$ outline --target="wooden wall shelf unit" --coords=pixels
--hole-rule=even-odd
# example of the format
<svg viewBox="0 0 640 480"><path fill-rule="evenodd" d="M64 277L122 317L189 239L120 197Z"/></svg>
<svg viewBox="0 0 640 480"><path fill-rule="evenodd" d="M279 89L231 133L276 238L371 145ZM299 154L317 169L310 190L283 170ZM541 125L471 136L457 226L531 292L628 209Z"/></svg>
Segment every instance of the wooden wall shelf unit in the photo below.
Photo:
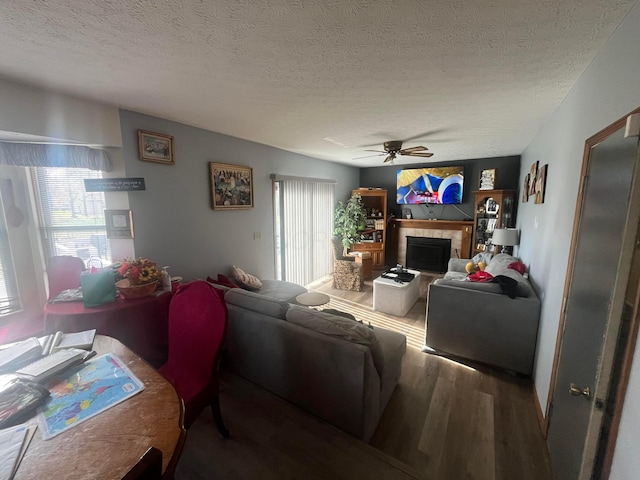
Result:
<svg viewBox="0 0 640 480"><path fill-rule="evenodd" d="M365 234L366 240L361 243L353 244L350 251L363 251L370 252L372 256L372 264L374 268L385 268L385 252L387 221L387 190L362 188L361 189L353 190L352 194L359 194L362 198L363 207L367 210L367 221L368 225Z"/></svg>
<svg viewBox="0 0 640 480"><path fill-rule="evenodd" d="M515 208L516 192L513 190L482 190L473 192L475 197L474 230L475 228L474 239L472 245L472 256L485 251L493 251L493 246L491 243L493 232L496 228L509 228L515 226Z"/></svg>
<svg viewBox="0 0 640 480"><path fill-rule="evenodd" d="M473 222L469 221L441 220L411 219L402 219L396 218L391 221L389 226L390 242L390 260L391 264L397 264L399 259L398 253L400 249L399 241L400 237L400 228L418 230L461 231L461 244L459 250L460 258L470 258L473 232ZM441 235L442 239L448 237ZM456 248L452 243L452 249ZM451 256L455 259L455 254Z"/></svg>

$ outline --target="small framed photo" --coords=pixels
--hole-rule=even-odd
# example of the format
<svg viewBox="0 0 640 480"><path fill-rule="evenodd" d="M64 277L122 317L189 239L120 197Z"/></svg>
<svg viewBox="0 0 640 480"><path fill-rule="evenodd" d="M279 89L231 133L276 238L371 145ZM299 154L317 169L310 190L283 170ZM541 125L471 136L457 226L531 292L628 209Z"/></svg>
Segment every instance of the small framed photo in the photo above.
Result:
<svg viewBox="0 0 640 480"><path fill-rule="evenodd" d="M546 164L539 168L538 174L535 187L535 191L534 204L540 204L544 203L546 183L548 164Z"/></svg>
<svg viewBox="0 0 640 480"><path fill-rule="evenodd" d="M412 213L411 209L407 208L403 208L402 211L402 218L407 219L412 219Z"/></svg>
<svg viewBox="0 0 640 480"><path fill-rule="evenodd" d="M139 156L140 160L171 165L175 165L174 156L174 137L169 135L161 134L142 130L138 130L139 152Z"/></svg>
<svg viewBox="0 0 640 480"><path fill-rule="evenodd" d="M134 234L131 210L104 210L105 216L107 238L112 239L134 239Z"/></svg>
<svg viewBox="0 0 640 480"><path fill-rule="evenodd" d="M486 202L486 213L489 214L497 214L500 206L499 205L493 198L489 198Z"/></svg>
<svg viewBox="0 0 640 480"><path fill-rule="evenodd" d="M246 209L254 207L252 168L250 167L219 163L209 162L210 169L211 199L213 210L219 210Z"/></svg>
<svg viewBox="0 0 640 480"><path fill-rule="evenodd" d="M479 190L492 190L495 188L497 171L496 169L486 169L482 171L480 177L480 181Z"/></svg>
<svg viewBox="0 0 640 480"><path fill-rule="evenodd" d="M537 179L538 170L538 166L539 162L535 161L536 162L533 162L530 168L529 179L529 186L528 190L529 196L535 195L535 187Z"/></svg>
<svg viewBox="0 0 640 480"><path fill-rule="evenodd" d="M522 191L522 202L524 203L528 202L529 192L530 173L527 173L524 179Z"/></svg>

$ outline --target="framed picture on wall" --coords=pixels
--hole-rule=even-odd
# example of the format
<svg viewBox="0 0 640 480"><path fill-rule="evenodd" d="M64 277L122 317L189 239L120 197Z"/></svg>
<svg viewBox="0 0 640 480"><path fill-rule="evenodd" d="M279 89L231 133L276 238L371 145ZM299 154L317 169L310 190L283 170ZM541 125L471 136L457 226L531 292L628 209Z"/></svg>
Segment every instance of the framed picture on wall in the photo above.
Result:
<svg viewBox="0 0 640 480"><path fill-rule="evenodd" d="M548 166L548 164L543 165L538 172L538 177L536 181L535 190L535 195L534 204L540 204L544 203L545 190Z"/></svg>
<svg viewBox="0 0 640 480"><path fill-rule="evenodd" d="M134 235L131 210L104 210L105 218L107 239L133 239Z"/></svg>
<svg viewBox="0 0 640 480"><path fill-rule="evenodd" d="M497 169L487 169L482 171L480 177L480 181L479 190L491 190L495 189Z"/></svg>
<svg viewBox="0 0 640 480"><path fill-rule="evenodd" d="M528 202L529 192L529 184L530 174L526 174L523 184L522 191L522 202L524 203Z"/></svg>
<svg viewBox="0 0 640 480"><path fill-rule="evenodd" d="M247 209L254 207L252 168L250 167L219 163L209 162L210 171L211 199L213 210L219 210Z"/></svg>
<svg viewBox="0 0 640 480"><path fill-rule="evenodd" d="M139 156L140 160L171 165L175 165L174 156L174 147L173 136L157 133L142 130L138 130L139 152Z"/></svg>
<svg viewBox="0 0 640 480"><path fill-rule="evenodd" d="M528 193L531 197L531 195L535 195L535 187L537 178L538 168L538 160L531 165L529 176L529 180Z"/></svg>

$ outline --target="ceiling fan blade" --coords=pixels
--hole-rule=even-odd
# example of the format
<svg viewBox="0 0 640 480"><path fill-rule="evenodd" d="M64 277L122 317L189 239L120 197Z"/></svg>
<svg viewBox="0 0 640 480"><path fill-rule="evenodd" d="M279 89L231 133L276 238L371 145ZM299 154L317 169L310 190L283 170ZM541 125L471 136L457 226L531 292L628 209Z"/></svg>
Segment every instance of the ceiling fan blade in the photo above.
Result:
<svg viewBox="0 0 640 480"><path fill-rule="evenodd" d="M402 149L401 149L399 153L404 155L408 154L405 152L414 152L428 150L428 148L423 146L415 146L417 147L413 147Z"/></svg>
<svg viewBox="0 0 640 480"><path fill-rule="evenodd" d="M391 161L395 159L395 155L391 154L389 154L385 159L383 163L385 163Z"/></svg>
<svg viewBox="0 0 640 480"><path fill-rule="evenodd" d="M435 154L431 153L409 153L405 154L402 154L408 156L425 157L427 158L432 156Z"/></svg>
<svg viewBox="0 0 640 480"><path fill-rule="evenodd" d="M432 136L448 130L445 128L441 128L439 129L435 129L424 132L402 140L404 143L414 140L421 139L425 137Z"/></svg>
<svg viewBox="0 0 640 480"><path fill-rule="evenodd" d="M360 157L356 157L351 160L353 160L366 159L364 158L378 157L382 156L386 154L386 152L382 152L384 153L381 153L373 155L369 155Z"/></svg>

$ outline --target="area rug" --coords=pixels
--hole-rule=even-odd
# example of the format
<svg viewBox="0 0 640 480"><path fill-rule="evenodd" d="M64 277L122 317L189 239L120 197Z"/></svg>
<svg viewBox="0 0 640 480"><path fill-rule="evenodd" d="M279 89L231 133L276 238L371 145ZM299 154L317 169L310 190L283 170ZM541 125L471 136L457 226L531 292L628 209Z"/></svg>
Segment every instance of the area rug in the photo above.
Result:
<svg viewBox="0 0 640 480"><path fill-rule="evenodd" d="M330 302L322 308L331 308L352 314L358 320L363 322L368 325L370 323L374 328L379 327L404 334L407 338L407 346L419 349L424 345L424 325L414 326L386 314L375 311L371 308L356 303L330 295Z"/></svg>

